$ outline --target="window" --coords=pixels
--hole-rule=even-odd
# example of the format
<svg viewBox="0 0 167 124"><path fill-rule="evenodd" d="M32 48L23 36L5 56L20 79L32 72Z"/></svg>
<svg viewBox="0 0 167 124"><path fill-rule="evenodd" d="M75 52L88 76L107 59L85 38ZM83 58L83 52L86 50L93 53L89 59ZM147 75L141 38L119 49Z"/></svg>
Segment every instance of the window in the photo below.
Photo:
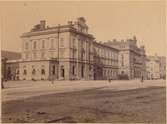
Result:
<svg viewBox="0 0 167 124"><path fill-rule="evenodd" d="M24 69L23 71L23 75L26 75L27 73L28 72Z"/></svg>
<svg viewBox="0 0 167 124"><path fill-rule="evenodd" d="M26 59L30 58L29 57L29 54L27 52L26 54Z"/></svg>
<svg viewBox="0 0 167 124"><path fill-rule="evenodd" d="M25 45L25 49L28 50L28 42L26 42Z"/></svg>
<svg viewBox="0 0 167 124"><path fill-rule="evenodd" d="M43 69L41 69L41 74L44 75L45 75L45 70Z"/></svg>
<svg viewBox="0 0 167 124"><path fill-rule="evenodd" d="M124 65L124 57L122 53L121 57L121 61L123 63L121 63L123 67Z"/></svg>
<svg viewBox="0 0 167 124"><path fill-rule="evenodd" d="M37 45L35 41L33 44L33 49L36 49L36 45Z"/></svg>
<svg viewBox="0 0 167 124"><path fill-rule="evenodd" d="M84 65L82 65L81 70L81 76L83 79L84 75Z"/></svg>
<svg viewBox="0 0 167 124"><path fill-rule="evenodd" d="M61 77L65 78L64 77L64 72L65 74L64 67L65 66L61 66Z"/></svg>
<svg viewBox="0 0 167 124"><path fill-rule="evenodd" d="M73 66L72 69L72 74L75 75L75 66Z"/></svg>
<svg viewBox="0 0 167 124"><path fill-rule="evenodd" d="M55 65L53 65L52 68L52 74L55 75Z"/></svg>
<svg viewBox="0 0 167 124"><path fill-rule="evenodd" d="M42 49L46 48L45 47L45 40L42 40Z"/></svg>
<svg viewBox="0 0 167 124"><path fill-rule="evenodd" d="M72 58L76 59L76 50L72 50Z"/></svg>
<svg viewBox="0 0 167 124"><path fill-rule="evenodd" d="M36 57L36 52L33 53L33 58L36 59L37 55Z"/></svg>
<svg viewBox="0 0 167 124"><path fill-rule="evenodd" d="M64 39L62 38L60 38L60 47L64 47Z"/></svg>
<svg viewBox="0 0 167 124"><path fill-rule="evenodd" d="M50 52L50 58L54 58L54 52Z"/></svg>
<svg viewBox="0 0 167 124"><path fill-rule="evenodd" d="M75 48L76 48L75 42L75 38L73 38L73 40L72 47Z"/></svg>
<svg viewBox="0 0 167 124"><path fill-rule="evenodd" d="M18 71L17 69L16 74L19 74L19 70Z"/></svg>
<svg viewBox="0 0 167 124"><path fill-rule="evenodd" d="M43 51L41 54L41 58L44 58L45 57L45 53Z"/></svg>
<svg viewBox="0 0 167 124"><path fill-rule="evenodd" d="M49 48L54 49L54 39L51 39L51 47Z"/></svg>
<svg viewBox="0 0 167 124"><path fill-rule="evenodd" d="M65 49L60 49L60 53L59 53L61 58L64 58L65 57ZM60 54L61 53L61 54Z"/></svg>
<svg viewBox="0 0 167 124"><path fill-rule="evenodd" d="M36 74L36 70L34 68L32 71L33 76L34 75Z"/></svg>

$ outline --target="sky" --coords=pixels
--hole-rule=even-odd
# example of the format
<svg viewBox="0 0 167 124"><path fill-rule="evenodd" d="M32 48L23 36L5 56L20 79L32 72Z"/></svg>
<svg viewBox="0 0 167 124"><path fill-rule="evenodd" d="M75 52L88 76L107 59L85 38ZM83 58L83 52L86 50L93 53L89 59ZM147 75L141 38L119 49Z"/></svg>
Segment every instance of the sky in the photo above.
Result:
<svg viewBox="0 0 167 124"><path fill-rule="evenodd" d="M145 45L146 53L148 55L154 55L155 53L161 56L165 56L166 51L165 50L166 45L165 42L165 2L163 1L118 1L120 2L112 1L108 1L104 2L100 1L86 1L88 2L80 1L76 1L48 2L44 1L40 2L25 2L19 1L21 2L0 2L0 27L1 49L4 50L16 51L21 52L22 42L20 37L24 32L28 32L34 25L39 23L40 20L46 20L47 25L51 26L55 26L59 24L67 24L67 21L75 21L79 17L84 17L89 27L89 33L94 35L96 41L100 41L105 42L109 40L116 39L120 40L122 39L127 40L125 39L131 38L135 35L138 41L137 42L138 46Z"/></svg>

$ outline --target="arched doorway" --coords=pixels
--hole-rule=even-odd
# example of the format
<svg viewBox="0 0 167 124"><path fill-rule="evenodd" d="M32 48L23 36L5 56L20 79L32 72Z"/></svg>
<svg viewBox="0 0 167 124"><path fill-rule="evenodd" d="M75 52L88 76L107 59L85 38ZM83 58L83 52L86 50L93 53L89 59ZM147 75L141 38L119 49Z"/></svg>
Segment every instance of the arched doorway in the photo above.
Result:
<svg viewBox="0 0 167 124"><path fill-rule="evenodd" d="M61 73L60 71L61 75L61 79L62 77L64 80L65 74L64 66L61 66Z"/></svg>

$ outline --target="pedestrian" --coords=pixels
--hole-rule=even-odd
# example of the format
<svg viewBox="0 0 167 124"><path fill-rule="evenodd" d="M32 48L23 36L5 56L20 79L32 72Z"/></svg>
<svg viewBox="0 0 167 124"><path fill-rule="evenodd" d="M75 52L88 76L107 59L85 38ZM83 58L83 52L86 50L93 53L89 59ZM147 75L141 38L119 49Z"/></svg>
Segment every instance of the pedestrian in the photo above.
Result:
<svg viewBox="0 0 167 124"><path fill-rule="evenodd" d="M141 76L141 82L145 81L143 80L143 76Z"/></svg>
<svg viewBox="0 0 167 124"><path fill-rule="evenodd" d="M108 79L109 83L111 83L111 79L110 78Z"/></svg>

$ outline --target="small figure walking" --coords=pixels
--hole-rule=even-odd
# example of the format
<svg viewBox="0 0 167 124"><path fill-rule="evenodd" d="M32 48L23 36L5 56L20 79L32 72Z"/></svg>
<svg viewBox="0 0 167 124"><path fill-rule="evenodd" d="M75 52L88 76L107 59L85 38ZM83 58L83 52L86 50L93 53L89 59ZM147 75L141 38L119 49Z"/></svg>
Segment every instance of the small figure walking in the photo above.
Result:
<svg viewBox="0 0 167 124"><path fill-rule="evenodd" d="M143 76L141 76L141 83L144 81Z"/></svg>
<svg viewBox="0 0 167 124"><path fill-rule="evenodd" d="M109 83L111 83L111 79L110 78L108 79Z"/></svg>

